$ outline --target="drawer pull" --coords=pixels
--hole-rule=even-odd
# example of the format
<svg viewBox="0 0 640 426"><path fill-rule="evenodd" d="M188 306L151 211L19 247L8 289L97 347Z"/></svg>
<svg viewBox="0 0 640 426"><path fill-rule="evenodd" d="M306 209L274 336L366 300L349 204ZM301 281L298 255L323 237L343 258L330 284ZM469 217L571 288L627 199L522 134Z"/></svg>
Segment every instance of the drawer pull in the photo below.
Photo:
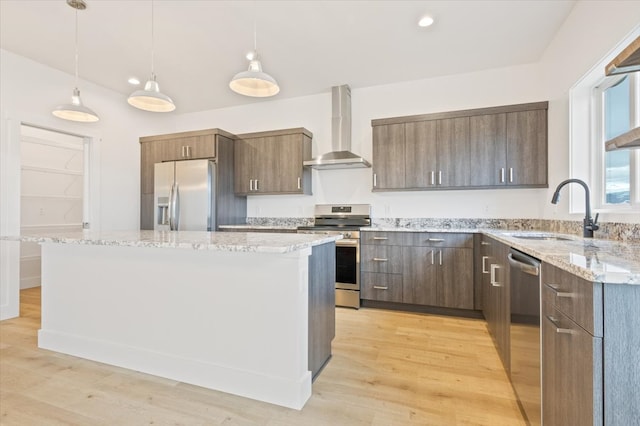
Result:
<svg viewBox="0 0 640 426"><path fill-rule="evenodd" d="M388 237L373 237L373 240L378 241L383 241L388 240Z"/></svg>
<svg viewBox="0 0 640 426"><path fill-rule="evenodd" d="M380 286L374 285L373 287L374 289L383 290L388 290L388 287L386 286Z"/></svg>
<svg viewBox="0 0 640 426"><path fill-rule="evenodd" d="M501 267L497 264L491 264L490 267L490 282L493 287L501 287L501 284L496 281L496 270L500 268Z"/></svg>
<svg viewBox="0 0 640 426"><path fill-rule="evenodd" d="M574 331L570 329L565 328L561 328L558 323L558 320L551 316L547 315L546 317L548 321L550 321L553 325L557 334L574 334Z"/></svg>
<svg viewBox="0 0 640 426"><path fill-rule="evenodd" d="M548 287L552 289L555 294L556 297L561 297L572 298L574 297L574 293L563 292L559 291L558 287L555 286L551 284L547 284Z"/></svg>
<svg viewBox="0 0 640 426"><path fill-rule="evenodd" d="M427 241L432 242L441 242L445 241L444 239L440 238L428 238Z"/></svg>
<svg viewBox="0 0 640 426"><path fill-rule="evenodd" d="M481 243L482 246L489 246L490 244L489 242L483 241Z"/></svg>
<svg viewBox="0 0 640 426"><path fill-rule="evenodd" d="M378 262L386 262L389 260L386 258L373 258L373 261Z"/></svg>

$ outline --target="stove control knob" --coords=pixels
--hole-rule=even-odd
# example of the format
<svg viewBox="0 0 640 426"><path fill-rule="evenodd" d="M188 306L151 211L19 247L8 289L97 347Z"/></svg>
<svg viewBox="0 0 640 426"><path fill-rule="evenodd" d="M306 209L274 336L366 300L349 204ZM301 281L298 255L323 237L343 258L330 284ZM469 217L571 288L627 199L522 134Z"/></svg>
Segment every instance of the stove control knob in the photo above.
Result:
<svg viewBox="0 0 640 426"><path fill-rule="evenodd" d="M350 237L351 239L351 232L346 232L343 234L343 238L349 239Z"/></svg>

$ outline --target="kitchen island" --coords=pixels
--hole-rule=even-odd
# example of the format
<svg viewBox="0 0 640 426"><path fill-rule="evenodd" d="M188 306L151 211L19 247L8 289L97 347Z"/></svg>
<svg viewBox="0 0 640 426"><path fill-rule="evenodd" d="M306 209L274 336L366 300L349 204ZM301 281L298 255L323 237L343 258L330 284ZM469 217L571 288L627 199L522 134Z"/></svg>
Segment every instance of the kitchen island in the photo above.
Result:
<svg viewBox="0 0 640 426"><path fill-rule="evenodd" d="M284 234L147 231L97 233L85 232L53 233L4 238L41 243L42 249L42 324L38 336L39 347L300 410L311 395L312 377L318 373L331 356L331 344L335 331L334 290L335 274L335 236Z"/></svg>

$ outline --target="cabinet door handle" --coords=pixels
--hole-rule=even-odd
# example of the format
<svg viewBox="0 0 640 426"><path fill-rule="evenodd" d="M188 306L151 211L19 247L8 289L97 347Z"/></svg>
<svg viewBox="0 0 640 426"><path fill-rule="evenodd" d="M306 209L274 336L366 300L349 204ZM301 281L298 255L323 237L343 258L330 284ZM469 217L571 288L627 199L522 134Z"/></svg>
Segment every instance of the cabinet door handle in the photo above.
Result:
<svg viewBox="0 0 640 426"><path fill-rule="evenodd" d="M373 258L373 261L378 262L386 262L389 260L386 258Z"/></svg>
<svg viewBox="0 0 640 426"><path fill-rule="evenodd" d="M559 326L558 321L557 319L551 316L547 315L546 319L552 323L555 329L556 333L561 334L574 334L574 332L572 329L562 328Z"/></svg>
<svg viewBox="0 0 640 426"><path fill-rule="evenodd" d="M500 266L496 264L491 264L490 269L490 282L493 287L501 287L501 285L500 284L496 282L496 271Z"/></svg>
<svg viewBox="0 0 640 426"><path fill-rule="evenodd" d="M431 177L430 182L431 180L431 185L435 185L435 171L431 171Z"/></svg>
<svg viewBox="0 0 640 426"><path fill-rule="evenodd" d="M432 242L441 242L445 241L444 239L440 238L428 238L427 241Z"/></svg>
<svg viewBox="0 0 640 426"><path fill-rule="evenodd" d="M185 146L181 146L181 158L185 158Z"/></svg>
<svg viewBox="0 0 640 426"><path fill-rule="evenodd" d="M301 189L301 179L299 176L297 179L297 189Z"/></svg>
<svg viewBox="0 0 640 426"><path fill-rule="evenodd" d="M439 250L439 264L441 267L442 263L442 250Z"/></svg>
<svg viewBox="0 0 640 426"><path fill-rule="evenodd" d="M253 191L254 190L253 187L253 179L250 179L250 187L249 191Z"/></svg>
<svg viewBox="0 0 640 426"><path fill-rule="evenodd" d="M556 297L561 297L572 298L574 297L574 293L566 292L561 292L557 286L551 284L547 284L547 285L554 293Z"/></svg>
<svg viewBox="0 0 640 426"><path fill-rule="evenodd" d="M381 241L388 240L388 237L373 237L373 240Z"/></svg>
<svg viewBox="0 0 640 426"><path fill-rule="evenodd" d="M489 273L489 272L486 268L486 260L490 257L488 256L482 256L482 273L485 274Z"/></svg>
<svg viewBox="0 0 640 426"><path fill-rule="evenodd" d="M373 187L377 187L377 175L375 172L373 175Z"/></svg>
<svg viewBox="0 0 640 426"><path fill-rule="evenodd" d="M490 244L490 243L483 241L481 243L482 246L489 246Z"/></svg>
<svg viewBox="0 0 640 426"><path fill-rule="evenodd" d="M513 168L510 167L509 170L509 182L512 183L513 181Z"/></svg>
<svg viewBox="0 0 640 426"><path fill-rule="evenodd" d="M255 179L254 184L255 191L258 191L259 189L259 180Z"/></svg>
<svg viewBox="0 0 640 426"><path fill-rule="evenodd" d="M431 265L434 265L435 261L434 260L434 252L432 249L431 254Z"/></svg>
<svg viewBox="0 0 640 426"><path fill-rule="evenodd" d="M388 290L388 286L382 286L374 285L373 287L374 289L383 290Z"/></svg>
<svg viewBox="0 0 640 426"><path fill-rule="evenodd" d="M501 168L500 177L500 182L503 183L505 182L505 168Z"/></svg>
<svg viewBox="0 0 640 426"><path fill-rule="evenodd" d="M442 172L440 169L438 172L438 185L442 185Z"/></svg>

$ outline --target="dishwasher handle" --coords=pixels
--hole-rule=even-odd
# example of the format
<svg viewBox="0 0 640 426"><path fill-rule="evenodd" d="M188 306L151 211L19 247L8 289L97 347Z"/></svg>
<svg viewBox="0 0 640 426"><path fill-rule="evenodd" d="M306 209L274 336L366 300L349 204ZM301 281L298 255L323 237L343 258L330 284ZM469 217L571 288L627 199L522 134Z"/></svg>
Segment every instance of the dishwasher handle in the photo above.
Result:
<svg viewBox="0 0 640 426"><path fill-rule="evenodd" d="M516 252L512 251L508 255L509 264L513 267L517 268L523 272L527 274L535 276L539 276L540 272L540 263L535 259L523 256Z"/></svg>

